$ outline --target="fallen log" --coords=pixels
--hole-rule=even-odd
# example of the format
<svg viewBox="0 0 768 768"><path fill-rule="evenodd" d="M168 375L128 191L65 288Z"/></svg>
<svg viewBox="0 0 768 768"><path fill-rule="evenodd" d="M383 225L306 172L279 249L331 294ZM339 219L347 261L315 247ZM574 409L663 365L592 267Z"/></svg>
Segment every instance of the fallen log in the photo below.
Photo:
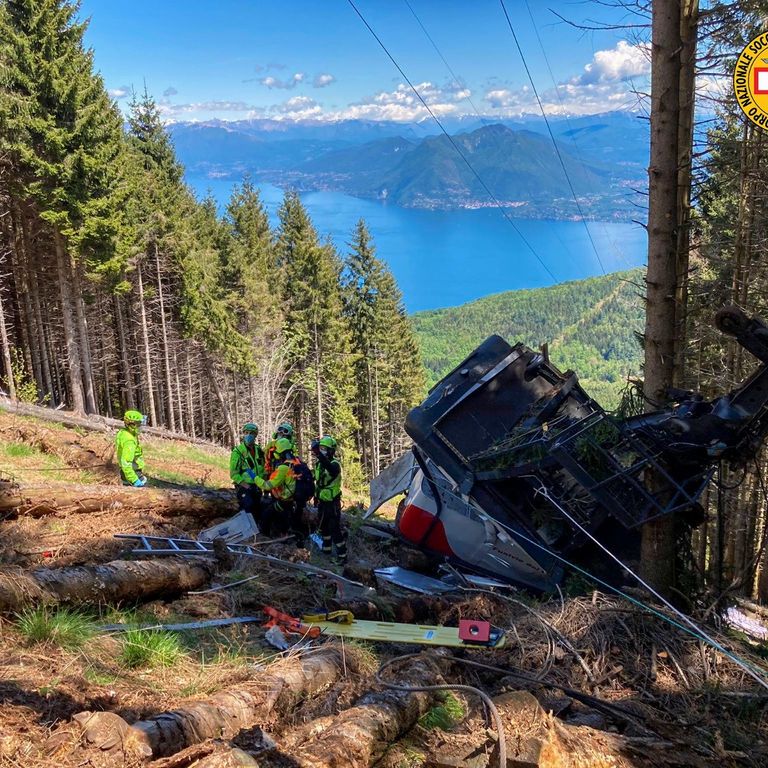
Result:
<svg viewBox="0 0 768 768"><path fill-rule="evenodd" d="M230 739L239 732L265 722L273 715L286 713L305 697L315 694L339 680L345 663L347 669L355 669L355 654L347 650L343 662L341 651L336 646L328 645L318 650L289 657L273 665L249 682L217 693L205 700L190 702L173 711L161 713L132 725L113 713L83 712L73 717L73 722L51 737L50 748L59 750L74 728L79 739L100 752L109 754L110 765L121 764L127 760L167 757L196 744L212 739Z"/></svg>
<svg viewBox="0 0 768 768"><path fill-rule="evenodd" d="M202 488L187 490L130 487L113 485L90 485L59 483L21 484L0 479L0 518L16 515L27 515L35 517L57 514L90 513L108 510L117 512L121 510L150 511L165 517L188 516L204 521L233 514L237 508L234 492L227 490L213 490Z"/></svg>
<svg viewBox="0 0 768 768"><path fill-rule="evenodd" d="M29 416L70 426L82 428L93 431L113 434L124 425L121 420L95 414L85 415L70 411L55 409L13 401L6 397L0 396L0 409L19 416ZM143 433L165 439L180 440L193 444L221 448L219 444L203 439L175 432L159 427L143 427Z"/></svg>
<svg viewBox="0 0 768 768"><path fill-rule="evenodd" d="M303 768L366 768L376 763L386 748L410 730L431 706L435 696L434 692L385 690L367 693L358 700L355 706L344 711L319 733L283 755ZM426 658L416 658L405 668L399 671L394 682L401 686L415 686L419 687L444 684L443 680L435 664Z"/></svg>
<svg viewBox="0 0 768 768"><path fill-rule="evenodd" d="M14 419L8 424L0 424L0 437L4 440L24 443L47 455L55 456L70 467L77 470L85 470L98 476L101 482L112 484L119 484L119 475L113 460L114 456L114 448L111 443L106 445L102 439L91 436L84 438L75 432L66 430L56 430L28 420Z"/></svg>
<svg viewBox="0 0 768 768"><path fill-rule="evenodd" d="M17 612L30 605L48 605L65 602L80 605L95 605L142 601L173 595L200 587L210 579L215 564L206 561L173 559L155 559L143 561L115 561L101 565L58 568L40 568L32 570L10 567L0 569L0 612Z"/></svg>

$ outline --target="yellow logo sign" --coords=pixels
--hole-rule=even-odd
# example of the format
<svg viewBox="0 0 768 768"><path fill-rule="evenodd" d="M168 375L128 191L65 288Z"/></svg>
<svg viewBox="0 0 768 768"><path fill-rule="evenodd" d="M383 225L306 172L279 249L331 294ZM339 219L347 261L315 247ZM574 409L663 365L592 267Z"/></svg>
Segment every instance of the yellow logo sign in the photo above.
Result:
<svg viewBox="0 0 768 768"><path fill-rule="evenodd" d="M749 42L738 57L733 77L734 89L738 104L747 117L755 124L762 128L768 129L768 32L759 35Z"/></svg>

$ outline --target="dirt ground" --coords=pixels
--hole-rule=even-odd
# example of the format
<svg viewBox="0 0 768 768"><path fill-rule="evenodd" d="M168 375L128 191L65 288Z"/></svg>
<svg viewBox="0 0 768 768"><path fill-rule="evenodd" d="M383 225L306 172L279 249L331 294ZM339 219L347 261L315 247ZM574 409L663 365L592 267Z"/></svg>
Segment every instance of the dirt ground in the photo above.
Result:
<svg viewBox="0 0 768 768"><path fill-rule="evenodd" d="M220 564L208 593L179 595L141 605L89 607L80 611L88 627L71 640L35 638L19 615L0 617L0 766L76 766L100 764L80 743L63 750L52 746L80 711L110 711L130 723L212 697L218 691L250 681L280 655L266 640L261 607L269 604L296 617L313 610L352 609L358 618L456 626L462 617L488 621L506 631L506 647L497 650L468 648L434 659L445 682L474 686L494 698L502 719L510 766L768 766L768 696L727 657L622 599L587 590L577 596L545 599L510 590L502 595L470 591L438 598L414 595L375 579L374 567L421 561L396 540L373 535L354 517L347 518L351 561L344 576L376 587L375 595L343 585L341 595L334 581L247 558ZM130 547L112 537L119 532L165 535L195 535L201 526L193 519L123 511L0 520L0 567L52 568L130 558ZM348 641L343 650L358 660L321 694L299 700L291 710L211 746L211 752L245 750L262 766L301 765L288 757L323 731L333 719L379 688L372 675L382 662L425 649L419 646ZM474 694L461 691L437 695L417 724L376 751L375 762L388 768L467 766L477 768L498 764L498 737L486 709ZM0 471L21 481L38 481L44 472L57 481L115 482L108 435L64 428L0 413ZM227 486L226 452L153 438L145 441L150 474L162 482ZM108 624L164 624L251 615L259 620L225 627L168 633L173 652L134 663L123 633L107 634L97 627ZM265 554L342 573L319 552L261 540L256 546ZM765 672L765 649L714 629L719 643ZM395 682L404 668L396 665L384 674ZM265 747L262 728L273 746ZM466 666L469 660L488 666Z"/></svg>

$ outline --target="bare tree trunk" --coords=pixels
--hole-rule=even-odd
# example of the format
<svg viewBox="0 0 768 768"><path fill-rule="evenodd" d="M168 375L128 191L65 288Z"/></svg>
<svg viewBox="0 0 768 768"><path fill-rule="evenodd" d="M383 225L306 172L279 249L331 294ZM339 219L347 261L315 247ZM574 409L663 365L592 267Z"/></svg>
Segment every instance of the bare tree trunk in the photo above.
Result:
<svg viewBox="0 0 768 768"><path fill-rule="evenodd" d="M318 436L322 436L324 432L322 393L320 346L318 335L317 320L315 316L313 324L315 352L315 378L316 400L318 431Z"/></svg>
<svg viewBox="0 0 768 768"><path fill-rule="evenodd" d="M188 418L192 437L196 437L196 425L194 413L193 386L191 370L191 365L189 353L185 351L186 364L187 390Z"/></svg>
<svg viewBox="0 0 768 768"><path fill-rule="evenodd" d="M53 515L88 513L112 509L150 510L166 517L188 516L204 521L223 516L230 516L236 509L235 497L232 491L201 488L186 490L150 488L133 488L128 486L65 483L15 484L0 480L0 515L27 515L35 518Z"/></svg>
<svg viewBox="0 0 768 768"><path fill-rule="evenodd" d="M72 283L69 266L69 259L63 237L58 231L54 231L55 246L62 315L62 325L67 355L67 382L72 408L76 413L85 413L85 402L82 383L82 367L79 347L76 336L75 323L72 310L73 300L71 287Z"/></svg>
<svg viewBox="0 0 768 768"><path fill-rule="evenodd" d="M171 380L168 337L161 272L158 245L154 242L154 249L159 303L163 346L163 355L166 389L166 413L168 420L168 425L171 431L175 431L176 427L175 421L173 391Z"/></svg>
<svg viewBox="0 0 768 768"><path fill-rule="evenodd" d="M182 391L180 381L178 360L176 350L174 349L173 357L174 359L174 366L176 390L175 404L178 408L178 428L181 433L185 433L184 423Z"/></svg>
<svg viewBox="0 0 768 768"><path fill-rule="evenodd" d="M93 371L90 349L90 343L80 271L79 267L70 258L73 285L75 312L81 349L83 377L83 381L85 385L85 395L87 413L98 413L96 401Z"/></svg>
<svg viewBox="0 0 768 768"><path fill-rule="evenodd" d="M328 726L295 749L291 751L290 756L300 768L366 768L375 764L389 746L412 728L421 716L425 714L434 700L434 693L422 691L385 691L367 693L359 699L355 706L338 714ZM414 659L409 664L406 671L398 675L396 684L406 686L421 686L438 685L444 682L433 662L422 659Z"/></svg>
<svg viewBox="0 0 768 768"><path fill-rule="evenodd" d="M326 646L310 654L300 653L272 665L249 681L235 687L220 691L207 699L189 702L169 712L160 713L131 725L111 713L82 713L74 718L85 738L98 749L124 753L122 757L115 756L115 765L127 764L126 759L140 755L145 758L172 755L192 745L211 739L230 739L240 732L266 720L272 713L289 711L301 700L319 692L336 682L342 675L343 664L339 650ZM138 747L137 754L125 754L131 746ZM88 737L88 731L99 734L98 741ZM352 658L348 657L345 664L353 667Z"/></svg>
<svg viewBox="0 0 768 768"><path fill-rule="evenodd" d="M39 341L41 348L41 362L43 381L43 394L50 393L51 403L54 406L58 405L58 401L53 382L50 363L51 352L43 320L38 282L36 274L32 274L30 281L30 293L33 311L37 327L39 330Z"/></svg>
<svg viewBox="0 0 768 768"><path fill-rule="evenodd" d="M150 600L158 596L175 594L202 586L210 579L214 564L200 561L155 559L142 561L115 561L101 565L58 568L39 568L31 571L9 567L0 569L0 612L16 612L29 605L53 604L61 602L68 602L80 605L98 605L135 600Z"/></svg>
<svg viewBox="0 0 768 768"><path fill-rule="evenodd" d="M139 263L137 270L142 333L144 352L145 369L147 378L146 387L148 398L150 421L154 427L158 424L157 414L155 405L154 386L152 370L148 328L144 295L141 265Z"/></svg>
<svg viewBox="0 0 768 768"><path fill-rule="evenodd" d="M675 380L675 357L679 313L676 306L679 283L678 268L679 196L678 181L681 138L680 134L681 42L681 23L684 0L656 0L652 7L652 80L651 141L649 179L647 299L644 344L645 356L644 365L645 393L651 402L650 409L666 400L667 390ZM643 527L642 538L641 571L644 577L658 589L667 590L675 581L675 520L670 516L649 522Z"/></svg>
<svg viewBox="0 0 768 768"><path fill-rule="evenodd" d="M225 397L217 378L212 362L206 357L204 361L209 380L212 386L220 405L227 427L232 445L237 444L237 431L233 421L231 413Z"/></svg>
<svg viewBox="0 0 768 768"><path fill-rule="evenodd" d="M113 295L113 304L115 312L115 326L119 351L120 369L122 382L123 402L127 410L136 408L135 393L135 386L133 378L133 374L128 357L128 352L125 331L125 321L121 297L117 295Z"/></svg>
<svg viewBox="0 0 768 768"><path fill-rule="evenodd" d="M0 290L0 338L3 348L3 359L5 372L5 376L9 389L9 393L11 400L16 400L17 397L10 354L10 344L6 326L2 292Z"/></svg>

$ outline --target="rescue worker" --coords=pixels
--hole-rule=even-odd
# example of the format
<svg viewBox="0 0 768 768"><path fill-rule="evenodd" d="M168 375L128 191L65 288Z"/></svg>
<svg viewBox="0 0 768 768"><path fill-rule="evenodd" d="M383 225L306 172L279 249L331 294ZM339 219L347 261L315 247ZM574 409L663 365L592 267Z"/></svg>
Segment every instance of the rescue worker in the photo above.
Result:
<svg viewBox="0 0 768 768"><path fill-rule="evenodd" d="M145 464L143 454L143 450L139 440L139 432L146 419L138 410L127 410L124 415L124 427L117 432L115 443L116 453L116 459L119 467L122 484L138 487L145 487L147 480L144 471Z"/></svg>
<svg viewBox="0 0 768 768"><path fill-rule="evenodd" d="M337 442L332 436L326 435L318 440L312 440L311 450L317 461L314 468L315 486L315 495L320 521L320 532L322 539L322 552L330 555L335 546L334 563L342 565L347 562L347 545L341 528L341 465L335 457Z"/></svg>
<svg viewBox="0 0 768 768"><path fill-rule="evenodd" d="M264 471L264 451L257 442L258 432L258 425L248 422L242 427L242 441L232 451L230 459L230 477L234 485L240 509L253 515L255 520L259 520L262 493L256 482L256 477L263 477Z"/></svg>
<svg viewBox="0 0 768 768"><path fill-rule="evenodd" d="M263 513L260 526L265 534L270 535L274 526L280 532L286 531L293 521L295 509L294 497L296 484L296 479L292 470L292 443L288 438L280 437L274 441L272 463L272 469L267 480L257 475L254 481L261 491L270 494L270 503L263 506Z"/></svg>
<svg viewBox="0 0 768 768"><path fill-rule="evenodd" d="M272 436L272 440L267 445L265 451L264 476L269 477L275 468L276 464L274 457L277 439L284 438L289 440L291 444L291 450L295 455L297 446L295 441L294 430L290 423L284 422L278 426Z"/></svg>

